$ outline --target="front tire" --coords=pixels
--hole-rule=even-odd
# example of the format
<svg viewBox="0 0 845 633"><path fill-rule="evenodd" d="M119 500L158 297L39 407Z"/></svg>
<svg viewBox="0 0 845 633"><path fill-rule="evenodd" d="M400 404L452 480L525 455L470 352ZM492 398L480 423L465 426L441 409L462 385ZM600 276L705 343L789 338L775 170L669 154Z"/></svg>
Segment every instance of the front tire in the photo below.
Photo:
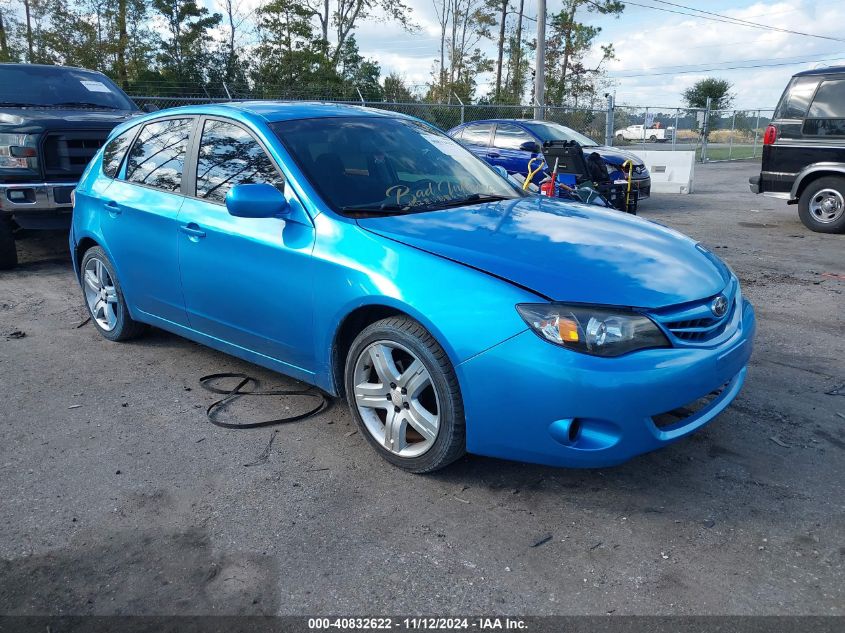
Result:
<svg viewBox="0 0 845 633"><path fill-rule="evenodd" d="M112 264L101 247L96 246L87 250L82 259L80 267L80 275L85 303L92 321L101 335L110 341L123 341L132 339L142 334L146 326L133 320L129 313L123 293Z"/></svg>
<svg viewBox="0 0 845 633"><path fill-rule="evenodd" d="M0 218L0 270L6 270L14 268L18 262L14 234L14 225L10 217L3 215Z"/></svg>
<svg viewBox="0 0 845 633"><path fill-rule="evenodd" d="M812 231L824 233L845 233L845 177L830 176L817 179L807 185L799 199L799 216L803 224Z"/></svg>
<svg viewBox="0 0 845 633"><path fill-rule="evenodd" d="M346 361L344 382L348 404L361 432L377 452L392 464L412 473L426 473L445 467L465 454L465 425L462 402L456 374L444 350L429 332L417 322L407 317L392 317L377 322L364 329L353 342Z"/></svg>

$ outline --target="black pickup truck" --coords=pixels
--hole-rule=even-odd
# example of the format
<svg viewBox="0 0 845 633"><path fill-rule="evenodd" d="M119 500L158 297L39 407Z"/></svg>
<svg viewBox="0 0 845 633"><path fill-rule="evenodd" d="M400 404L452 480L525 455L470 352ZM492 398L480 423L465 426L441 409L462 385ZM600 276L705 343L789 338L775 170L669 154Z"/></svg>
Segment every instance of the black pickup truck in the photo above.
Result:
<svg viewBox="0 0 845 633"><path fill-rule="evenodd" d="M17 228L32 229L64 228L68 226L72 209L71 193L87 164L116 125L140 112L127 95L103 74L79 68L23 64L0 64L0 269L13 268L17 262L14 238Z"/></svg>

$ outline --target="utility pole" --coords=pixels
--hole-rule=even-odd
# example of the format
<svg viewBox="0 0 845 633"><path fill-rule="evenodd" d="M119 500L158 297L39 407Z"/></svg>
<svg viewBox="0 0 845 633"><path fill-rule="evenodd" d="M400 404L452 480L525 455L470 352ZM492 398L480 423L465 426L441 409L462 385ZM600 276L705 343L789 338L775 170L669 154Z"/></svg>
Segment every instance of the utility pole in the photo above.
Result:
<svg viewBox="0 0 845 633"><path fill-rule="evenodd" d="M545 85L545 40L546 0L537 0L537 45L535 65L535 83L534 98L535 104L534 115L535 119L544 119Z"/></svg>

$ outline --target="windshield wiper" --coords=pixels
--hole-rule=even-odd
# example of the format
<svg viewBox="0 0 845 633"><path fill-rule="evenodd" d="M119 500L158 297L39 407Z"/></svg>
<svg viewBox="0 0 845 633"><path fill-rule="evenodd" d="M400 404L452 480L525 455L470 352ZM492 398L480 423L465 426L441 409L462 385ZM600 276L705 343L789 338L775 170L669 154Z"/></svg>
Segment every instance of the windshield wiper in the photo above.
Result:
<svg viewBox="0 0 845 633"><path fill-rule="evenodd" d="M440 209L454 207L458 207L473 204L499 201L509 199L509 197L500 195L486 194L475 193L459 199L432 204L425 207L427 209Z"/></svg>
<svg viewBox="0 0 845 633"><path fill-rule="evenodd" d="M84 107L105 109L114 110L121 110L118 107L90 102L78 101L68 101L54 104L50 104L54 107Z"/></svg>
<svg viewBox="0 0 845 633"><path fill-rule="evenodd" d="M368 204L351 205L343 206L338 209L342 212L350 212L372 214L382 214L386 212L391 213L404 212L410 210L410 206L406 205L402 205L395 203L384 203L378 204L366 203Z"/></svg>

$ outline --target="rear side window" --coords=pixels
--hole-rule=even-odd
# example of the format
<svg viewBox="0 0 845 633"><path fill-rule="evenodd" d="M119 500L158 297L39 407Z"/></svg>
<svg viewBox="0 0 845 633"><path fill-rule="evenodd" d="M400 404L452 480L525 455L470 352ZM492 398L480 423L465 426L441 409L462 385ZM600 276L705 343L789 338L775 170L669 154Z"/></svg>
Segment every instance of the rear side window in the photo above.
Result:
<svg viewBox="0 0 845 633"><path fill-rule="evenodd" d="M499 124L496 129L493 146L497 148L504 149L518 150L523 143L535 141L527 132L514 125L504 124Z"/></svg>
<svg viewBox="0 0 845 633"><path fill-rule="evenodd" d="M129 154L127 163L126 176L127 181L146 185L174 193L180 190L188 142L194 119L172 119L149 123L142 129Z"/></svg>
<svg viewBox="0 0 845 633"><path fill-rule="evenodd" d="M108 142L103 153L102 170L105 175L111 178L115 178L131 141L134 138L137 128L132 128Z"/></svg>
<svg viewBox="0 0 845 633"><path fill-rule="evenodd" d="M196 195L209 201L223 203L227 193L234 185L241 184L267 183L276 186L283 184L283 179L262 147L247 131L236 125L223 121L207 120L204 125L198 159L196 183Z"/></svg>
<svg viewBox="0 0 845 633"><path fill-rule="evenodd" d="M779 119L799 119L803 118L807 112L808 107L819 81L818 77L798 77L793 79L782 97L780 102L774 114L774 118Z"/></svg>
<svg viewBox="0 0 845 633"><path fill-rule="evenodd" d="M823 136L845 136L845 79L822 82L809 109L804 127L804 134Z"/></svg>
<svg viewBox="0 0 845 633"><path fill-rule="evenodd" d="M488 145L492 124L478 124L465 127L462 137L462 142L469 144L486 146Z"/></svg>

